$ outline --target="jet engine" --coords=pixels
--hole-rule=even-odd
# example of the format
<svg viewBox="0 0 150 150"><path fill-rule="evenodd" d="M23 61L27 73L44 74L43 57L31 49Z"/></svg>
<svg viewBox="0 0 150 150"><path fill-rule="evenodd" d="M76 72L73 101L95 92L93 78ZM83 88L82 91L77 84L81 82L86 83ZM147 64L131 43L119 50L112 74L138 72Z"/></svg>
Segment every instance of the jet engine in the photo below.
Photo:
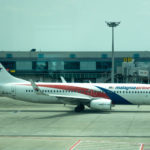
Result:
<svg viewBox="0 0 150 150"><path fill-rule="evenodd" d="M100 98L101 99L92 100L90 103L90 108L98 110L106 111L107 110L111 110L111 100L110 99Z"/></svg>

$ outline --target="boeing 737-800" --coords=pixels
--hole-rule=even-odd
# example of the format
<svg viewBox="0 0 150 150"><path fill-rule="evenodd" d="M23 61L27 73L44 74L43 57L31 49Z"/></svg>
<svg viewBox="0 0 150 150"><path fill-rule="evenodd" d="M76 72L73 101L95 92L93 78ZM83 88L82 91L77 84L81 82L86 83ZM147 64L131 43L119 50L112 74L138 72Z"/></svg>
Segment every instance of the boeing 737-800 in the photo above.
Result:
<svg viewBox="0 0 150 150"><path fill-rule="evenodd" d="M115 105L119 104L126 105L149 105L150 103L150 85L146 84L129 84L107 83L64 83L66 82L60 83L50 83L38 82L36 83L31 80L32 81L28 81L18 78L17 78L8 73L4 67L0 63L0 96L13 98L14 99L31 102L35 103L62 104L69 104L76 105L75 109L76 113L84 110L84 106L88 106L90 108L98 110L111 110L111 106L114 104Z"/></svg>

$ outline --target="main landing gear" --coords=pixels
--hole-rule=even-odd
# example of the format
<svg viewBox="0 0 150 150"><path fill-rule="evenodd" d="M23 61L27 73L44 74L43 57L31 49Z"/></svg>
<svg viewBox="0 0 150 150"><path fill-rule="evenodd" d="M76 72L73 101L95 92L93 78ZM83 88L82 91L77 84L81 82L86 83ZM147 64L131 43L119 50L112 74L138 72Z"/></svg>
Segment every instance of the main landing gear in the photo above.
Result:
<svg viewBox="0 0 150 150"><path fill-rule="evenodd" d="M75 112L80 112L84 111L85 108L83 104L79 104L79 106L78 104L76 108L75 106Z"/></svg>

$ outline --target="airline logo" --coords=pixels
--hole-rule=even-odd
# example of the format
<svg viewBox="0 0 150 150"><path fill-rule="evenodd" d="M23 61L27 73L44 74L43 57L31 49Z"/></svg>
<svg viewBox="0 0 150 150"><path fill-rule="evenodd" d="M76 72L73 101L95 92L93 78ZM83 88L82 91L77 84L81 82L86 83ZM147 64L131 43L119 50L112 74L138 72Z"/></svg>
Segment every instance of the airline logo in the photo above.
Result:
<svg viewBox="0 0 150 150"><path fill-rule="evenodd" d="M3 68L0 68L0 72L2 69Z"/></svg>
<svg viewBox="0 0 150 150"><path fill-rule="evenodd" d="M150 90L150 87L142 87L128 86L116 86L115 90L116 89L121 90Z"/></svg>
<svg viewBox="0 0 150 150"><path fill-rule="evenodd" d="M115 88L111 86L110 85L109 89L112 90Z"/></svg>
<svg viewBox="0 0 150 150"><path fill-rule="evenodd" d="M118 86L114 89L125 90L135 90L137 88L133 86L134 87L130 86L132 87L122 86Z"/></svg>

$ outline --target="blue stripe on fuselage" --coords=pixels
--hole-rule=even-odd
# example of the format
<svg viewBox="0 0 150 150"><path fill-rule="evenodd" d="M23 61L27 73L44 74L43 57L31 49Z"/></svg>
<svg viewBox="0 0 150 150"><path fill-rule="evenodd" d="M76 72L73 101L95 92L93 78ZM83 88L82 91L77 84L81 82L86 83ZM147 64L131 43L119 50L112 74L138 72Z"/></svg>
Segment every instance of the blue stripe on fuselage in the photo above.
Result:
<svg viewBox="0 0 150 150"><path fill-rule="evenodd" d="M129 105L133 104L131 103L119 95L107 89L97 86L95 86L107 94L107 96L111 99L113 104L119 104Z"/></svg>

